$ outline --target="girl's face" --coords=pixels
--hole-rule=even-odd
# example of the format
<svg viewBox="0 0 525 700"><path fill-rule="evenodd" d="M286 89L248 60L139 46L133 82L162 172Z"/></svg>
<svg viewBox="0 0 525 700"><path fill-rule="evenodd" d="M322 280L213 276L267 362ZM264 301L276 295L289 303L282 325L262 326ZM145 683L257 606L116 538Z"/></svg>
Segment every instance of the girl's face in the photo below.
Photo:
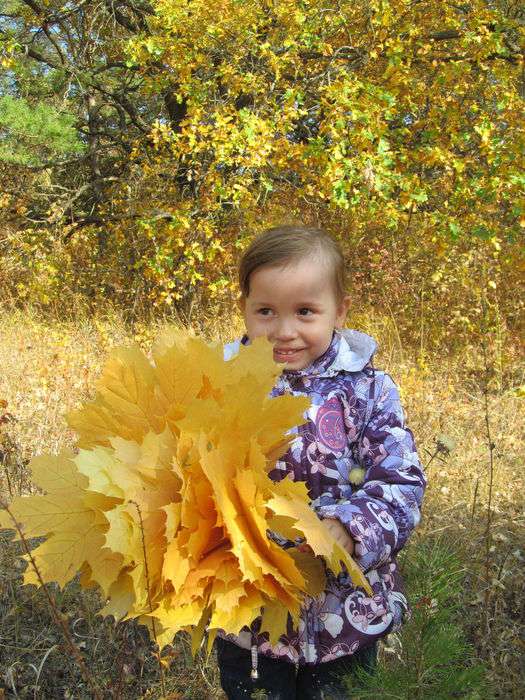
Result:
<svg viewBox="0 0 525 700"><path fill-rule="evenodd" d="M343 325L349 305L348 297L338 302L335 292L329 265L317 259L301 259L285 266L277 267L262 266L252 273L249 280L250 294L240 302L249 339L265 335L274 346L274 361L287 364L287 369L298 370L306 367L326 352L331 342L334 329Z"/></svg>

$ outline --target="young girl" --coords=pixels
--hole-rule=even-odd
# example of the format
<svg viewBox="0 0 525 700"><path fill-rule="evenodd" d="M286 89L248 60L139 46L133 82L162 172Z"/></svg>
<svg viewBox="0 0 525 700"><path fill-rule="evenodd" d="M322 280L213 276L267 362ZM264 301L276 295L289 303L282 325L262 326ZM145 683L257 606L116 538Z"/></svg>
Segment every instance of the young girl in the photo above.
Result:
<svg viewBox="0 0 525 700"><path fill-rule="evenodd" d="M306 601L297 630L290 627L275 646L270 645L267 636L257 634L257 621L246 631L216 639L222 686L230 700L249 698L260 688L269 700L301 700L350 697L346 679L360 666L372 671L376 658L376 641L399 627L408 605L403 594L395 557L419 521L421 500L426 483L410 430L406 429L396 386L388 375L373 368L372 358L377 346L371 337L357 331L342 329L350 302L345 293L343 256L335 241L320 229L283 226L266 231L249 246L240 263L241 306L246 326L244 339L226 347L226 357L232 356L241 344L263 334L272 342L274 359L284 367L272 394L307 395L313 402L288 451L269 475L274 480L290 478L307 482L312 505L319 517L319 528L327 528L362 567L374 592L372 597L353 585L346 573L335 577L328 571L327 588L321 596ZM282 540L284 547L295 545Z"/></svg>

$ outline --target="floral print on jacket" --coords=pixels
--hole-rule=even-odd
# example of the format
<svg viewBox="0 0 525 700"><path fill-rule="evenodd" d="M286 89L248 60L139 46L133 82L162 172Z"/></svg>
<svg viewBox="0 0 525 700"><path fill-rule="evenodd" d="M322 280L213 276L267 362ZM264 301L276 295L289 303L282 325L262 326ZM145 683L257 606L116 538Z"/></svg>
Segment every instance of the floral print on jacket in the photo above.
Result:
<svg viewBox="0 0 525 700"><path fill-rule="evenodd" d="M275 481L286 477L307 483L312 506L320 517L335 517L347 528L355 543L354 557L364 571L373 591L372 598L361 588L356 588L346 574L335 576L328 572L326 591L316 598L306 598L297 630L293 628L290 617L287 632L276 645L270 645L267 635L256 634L258 621L237 636L229 635L224 637L245 648L257 645L258 653L298 664L318 664L351 654L398 628L408 608L396 562L396 556L419 521L421 503L426 481L416 450L412 434L405 426L397 387L389 375L374 368L371 361L377 346L371 337L354 330L336 331L327 352L303 370L283 370L272 392L274 396L285 394L307 395L312 401L304 424L295 429L295 436L288 451L277 463L270 476ZM236 353L243 339L225 347L226 360Z"/></svg>

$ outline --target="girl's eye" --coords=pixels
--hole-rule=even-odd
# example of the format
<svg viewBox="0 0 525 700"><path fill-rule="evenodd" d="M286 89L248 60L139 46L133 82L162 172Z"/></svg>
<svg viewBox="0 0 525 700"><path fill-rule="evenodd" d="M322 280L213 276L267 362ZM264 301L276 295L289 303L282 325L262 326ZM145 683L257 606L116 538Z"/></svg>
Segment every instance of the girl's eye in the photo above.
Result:
<svg viewBox="0 0 525 700"><path fill-rule="evenodd" d="M298 314L302 316L306 316L312 314L313 312L310 308L306 307L302 307L304 308L299 309Z"/></svg>
<svg viewBox="0 0 525 700"><path fill-rule="evenodd" d="M267 316L271 314L271 309L265 307L260 309L259 309L257 313L264 316Z"/></svg>

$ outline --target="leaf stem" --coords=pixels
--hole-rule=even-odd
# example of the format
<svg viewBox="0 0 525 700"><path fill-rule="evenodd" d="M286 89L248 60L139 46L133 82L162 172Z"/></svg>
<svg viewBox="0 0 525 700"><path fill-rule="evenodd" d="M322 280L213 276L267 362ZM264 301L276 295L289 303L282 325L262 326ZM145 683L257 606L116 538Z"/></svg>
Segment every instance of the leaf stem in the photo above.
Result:
<svg viewBox="0 0 525 700"><path fill-rule="evenodd" d="M136 501L130 501L136 508L139 517L142 543L147 594L149 610L152 615L153 613L153 607L151 595L151 590L147 557L146 549L144 523L140 506ZM156 647L155 654L157 658L159 669L162 697L166 696L166 692L163 668L162 663L155 622L153 615L151 617L151 625Z"/></svg>

